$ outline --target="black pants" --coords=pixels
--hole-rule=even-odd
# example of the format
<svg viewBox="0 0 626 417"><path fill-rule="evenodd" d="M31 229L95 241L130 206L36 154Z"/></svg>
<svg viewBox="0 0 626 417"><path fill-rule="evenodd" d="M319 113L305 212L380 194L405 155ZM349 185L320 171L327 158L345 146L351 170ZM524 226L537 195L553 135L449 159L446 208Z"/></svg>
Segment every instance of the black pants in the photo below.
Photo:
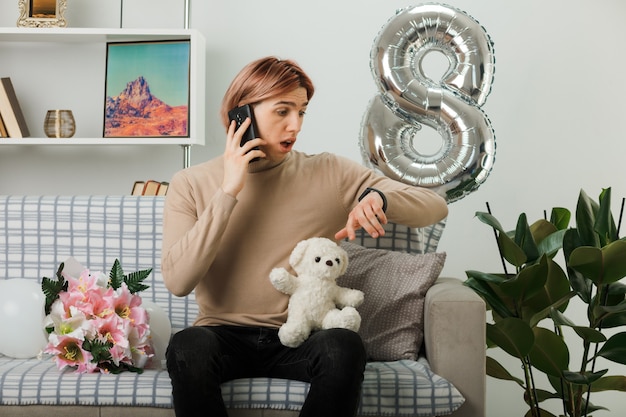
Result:
<svg viewBox="0 0 626 417"><path fill-rule="evenodd" d="M295 349L282 346L277 335L277 329L230 326L199 326L188 328L175 334L171 341L166 354L168 371L172 382L174 407L177 417L199 416L228 417L220 389L221 383L238 378L263 376L311 382L310 389L300 414L301 417L348 417L356 415L366 358L362 341L357 333L343 329L333 329L314 332L302 345Z"/></svg>

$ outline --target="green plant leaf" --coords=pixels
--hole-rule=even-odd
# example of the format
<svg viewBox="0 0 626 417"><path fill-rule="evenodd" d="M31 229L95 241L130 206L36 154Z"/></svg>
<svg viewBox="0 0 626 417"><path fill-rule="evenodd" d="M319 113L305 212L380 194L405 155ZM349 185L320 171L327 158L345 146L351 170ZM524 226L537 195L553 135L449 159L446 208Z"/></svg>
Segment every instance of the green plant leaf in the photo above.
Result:
<svg viewBox="0 0 626 417"><path fill-rule="evenodd" d="M507 305L489 284L503 281L504 279L493 274L489 274L476 271L466 271L468 279L464 281L464 285L469 287L480 296L485 302L488 308L494 311L499 317L512 317L514 314Z"/></svg>
<svg viewBox="0 0 626 417"><path fill-rule="evenodd" d="M519 215L516 227L514 239L515 244L522 249L525 254L527 259L526 263L531 263L538 259L539 259L539 252L535 240L528 223L526 214L523 213Z"/></svg>
<svg viewBox="0 0 626 417"><path fill-rule="evenodd" d="M554 257L558 251L562 248L563 244L563 239L565 234L567 230L558 230L544 238L537 246L540 256L544 255L544 254L550 257Z"/></svg>
<svg viewBox="0 0 626 417"><path fill-rule="evenodd" d="M619 240L613 242L602 248L583 246L577 248L572 251L569 260L568 265L599 286L615 282L626 276L626 241Z"/></svg>
<svg viewBox="0 0 626 417"><path fill-rule="evenodd" d="M558 376L546 375L547 378L552 388L556 391L557 395L559 398L563 398L567 396L568 386L565 385L561 377L562 376Z"/></svg>
<svg viewBox="0 0 626 417"><path fill-rule="evenodd" d="M535 394L537 399L537 402L541 403L542 402L549 399L558 399L562 398L556 393L553 393L546 390L536 388L535 390ZM528 404L530 405L529 399L526 391L524 394L524 401Z"/></svg>
<svg viewBox="0 0 626 417"><path fill-rule="evenodd" d="M544 286L536 295L529 299L522 305L523 317L532 317L529 322L533 328L539 321L548 316L550 307L561 300L570 293L570 285L566 275L562 268L552 258L548 258L547 263L548 269L546 282ZM567 308L569 297L556 307L563 311ZM537 313L543 312L543 317L534 317ZM533 324L532 320L538 320Z"/></svg>
<svg viewBox="0 0 626 417"><path fill-rule="evenodd" d="M499 232L507 234L506 233L499 221L492 215L486 212L476 212L475 215L480 221L495 229Z"/></svg>
<svg viewBox="0 0 626 417"><path fill-rule="evenodd" d="M617 240L608 244L602 248L604 275L604 283L614 283L626 276L626 241L622 240Z"/></svg>
<svg viewBox="0 0 626 417"><path fill-rule="evenodd" d="M536 327L540 321L548 317L553 309L559 310L564 308L567 304L570 299L576 295L575 291L570 291L564 295L559 299L533 315L529 321L529 325L532 327Z"/></svg>
<svg viewBox="0 0 626 417"><path fill-rule="evenodd" d="M602 285L602 253L600 248L589 246L581 246L572 251L569 261L569 266L580 273L585 277L593 282L597 285Z"/></svg>
<svg viewBox="0 0 626 417"><path fill-rule="evenodd" d="M626 365L626 332L622 332L612 335L607 341L601 348L598 352L597 355L605 358L614 362Z"/></svg>
<svg viewBox="0 0 626 417"><path fill-rule="evenodd" d="M538 389L536 389L537 398L539 402L542 402L549 399L560 399L560 397L555 393L550 392L546 390Z"/></svg>
<svg viewBox="0 0 626 417"><path fill-rule="evenodd" d="M540 327L536 327L532 329L534 336L534 344L529 354L530 361L533 366L546 374L559 377L562 376L562 371L567 370L569 365L569 350L563 339L551 331Z"/></svg>
<svg viewBox="0 0 626 417"><path fill-rule="evenodd" d="M626 301L623 301L616 305L598 306L593 307L593 316L602 321L602 327L614 327L615 321L619 322L619 321L624 319L624 315L626 314ZM613 321L610 319L615 318Z"/></svg>
<svg viewBox="0 0 626 417"><path fill-rule="evenodd" d="M527 262L528 258L526 254L523 249L518 246L506 233L499 233L498 236L497 241L501 251L502 255L506 261L517 268L521 267Z"/></svg>
<svg viewBox="0 0 626 417"><path fill-rule="evenodd" d="M565 232L563 240L563 251L566 263L567 272L571 287L586 304L590 303L592 295L593 282L586 278L582 274L571 267L569 263L571 254L574 250L583 245L576 229L570 229Z"/></svg>
<svg viewBox="0 0 626 417"><path fill-rule="evenodd" d="M552 319L556 325L561 326L567 326L572 328L584 341L592 343L601 343L607 340L603 333L595 329L588 327L583 326L579 326L574 323L570 320L558 310L552 309L551 314Z"/></svg>
<svg viewBox="0 0 626 417"><path fill-rule="evenodd" d="M533 296L542 290L547 280L548 270L547 259L544 255L539 263L523 268L518 274L511 279L504 282L500 285L500 287L504 293L512 298L519 303Z"/></svg>
<svg viewBox="0 0 626 417"><path fill-rule="evenodd" d="M113 346L113 342L103 341L96 338L92 340L85 339L82 346L85 350L89 351L92 355L92 362L97 363L111 360L110 350Z"/></svg>
<svg viewBox="0 0 626 417"><path fill-rule="evenodd" d="M622 326L626 326L626 310L621 312L617 312L608 314L602 318L602 323L601 321L602 328L614 328Z"/></svg>
<svg viewBox="0 0 626 417"><path fill-rule="evenodd" d="M617 230L611 211L611 187L603 189L599 197L599 207L594 225L594 230L597 234L599 238L601 246L604 246L618 239L617 234Z"/></svg>
<svg viewBox="0 0 626 417"><path fill-rule="evenodd" d="M591 414L597 411L603 410L605 411L609 411L608 408L601 406L597 406L590 402L589 401L588 406L586 406L587 402L584 397L580 402L580 406L579 408L580 412L578 415L587 417L586 416L592 417L595 415ZM586 410L586 414L582 414L585 412Z"/></svg>
<svg viewBox="0 0 626 417"><path fill-rule="evenodd" d="M541 408L538 409L539 414L538 416L534 413L532 409L529 409L524 416L525 417L558 417L548 411Z"/></svg>
<svg viewBox="0 0 626 417"><path fill-rule="evenodd" d="M602 328L612 328L626 325L626 304L624 303L626 300L626 285L620 282L616 282L611 284L607 284L603 289L600 302L598 303L595 299L599 296L594 297L592 304L596 306L593 311L594 317L601 318L602 322L601 323Z"/></svg>
<svg viewBox="0 0 626 417"><path fill-rule="evenodd" d="M64 278L62 274L64 267L64 263L61 263L57 270L56 275L57 279L55 280L45 277L42 278L42 282L41 287L43 292L45 296L45 300L44 309L46 315L50 313L52 304L54 303L59 296L60 292L67 290L68 286L68 282Z"/></svg>
<svg viewBox="0 0 626 417"><path fill-rule="evenodd" d="M497 274L481 272L479 271L470 270L465 272L468 278L473 278L479 281L484 282L488 282L493 283L499 286L502 283L508 281L503 274Z"/></svg>
<svg viewBox="0 0 626 417"><path fill-rule="evenodd" d="M507 380L516 382L519 386L524 387L524 382L520 379L511 375L498 361L488 356L486 358L486 371L487 375L497 379Z"/></svg>
<svg viewBox="0 0 626 417"><path fill-rule="evenodd" d="M597 381L592 384L591 389L592 392L596 392L612 390L626 392L626 376L620 376L606 376L601 378Z"/></svg>
<svg viewBox="0 0 626 417"><path fill-rule="evenodd" d="M496 218L490 214L485 212L476 212L475 215L480 221L490 226L497 231L497 241L500 252L506 261L518 268L522 266L527 260L527 256L523 249L519 246L514 241Z"/></svg>
<svg viewBox="0 0 626 417"><path fill-rule="evenodd" d="M587 416L591 417L594 411L602 410L606 410L606 408L600 406L596 406L590 402L588 405L587 414L583 414L587 406L586 396L585 398L580 398L580 402L576 402L576 406L570 403L570 407L568 407L568 416ZM550 382L552 387L560 394L560 398L568 399L570 394L570 388L581 388L581 386L565 384L563 379L551 376L547 376ZM571 407L575 407L576 411L572 412ZM560 388L563 383L564 393ZM572 395L576 395L576 393L572 393ZM563 415L558 416L563 417Z"/></svg>
<svg viewBox="0 0 626 417"><path fill-rule="evenodd" d="M550 222L556 226L557 230L565 230L569 227L569 223L571 218L571 211L565 208L556 207L551 210Z"/></svg>
<svg viewBox="0 0 626 417"><path fill-rule="evenodd" d="M576 225L579 236L581 240L581 244L585 246L600 247L600 242L594 228L596 215L599 209L598 205L588 197L588 196L581 188L576 210Z"/></svg>
<svg viewBox="0 0 626 417"><path fill-rule="evenodd" d="M109 286L116 290L121 287L121 285L124 281L124 273L119 260L115 259L114 263L110 271L109 276Z"/></svg>
<svg viewBox="0 0 626 417"><path fill-rule="evenodd" d="M104 369L106 373L115 374L119 374L125 371L128 371L140 374L144 372L145 369L132 366L125 363L120 363L118 366L111 362L100 363L100 368Z"/></svg>
<svg viewBox="0 0 626 417"><path fill-rule="evenodd" d="M598 380L608 372L608 369L595 372L582 372L563 371L563 379L570 383L581 385L589 385L593 383Z"/></svg>
<svg viewBox="0 0 626 417"><path fill-rule="evenodd" d="M626 286L625 284L620 282L616 282L609 285L608 289L610 297L619 297L618 301L613 304L616 304L624 300L626 295Z"/></svg>
<svg viewBox="0 0 626 417"><path fill-rule="evenodd" d="M544 219L539 219L530 225L530 231L532 235L535 242L539 244L546 238L552 234L558 231L555 225L548 221Z"/></svg>
<svg viewBox="0 0 626 417"><path fill-rule="evenodd" d="M532 349L534 341L534 334L531 328L521 319L513 317L509 317L501 320L493 324L488 323L486 328L487 338L493 342L510 355L522 359L526 357Z"/></svg>
<svg viewBox="0 0 626 417"><path fill-rule="evenodd" d="M148 285L143 284L143 281L149 276L152 271L151 267L150 269L142 270L131 273L124 277L124 282L126 283L129 290L132 294L137 293L149 288Z"/></svg>

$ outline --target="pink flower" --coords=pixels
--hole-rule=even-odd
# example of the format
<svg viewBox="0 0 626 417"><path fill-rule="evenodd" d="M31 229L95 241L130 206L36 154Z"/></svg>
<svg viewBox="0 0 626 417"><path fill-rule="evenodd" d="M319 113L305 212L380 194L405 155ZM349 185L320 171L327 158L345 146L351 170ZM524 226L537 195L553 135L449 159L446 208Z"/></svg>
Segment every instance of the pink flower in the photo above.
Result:
<svg viewBox="0 0 626 417"><path fill-rule="evenodd" d="M112 314L109 296L115 292L110 288L105 288L97 285L98 280L94 275L90 275L87 269L78 280L67 276L68 288L67 292L62 293L58 296L66 307L73 306L84 313L88 316L100 316Z"/></svg>
<svg viewBox="0 0 626 417"><path fill-rule="evenodd" d="M98 338L100 341L112 344L111 348L109 350L111 357L111 359L116 366L120 364L120 362L126 362L130 363L130 344L128 336L130 326L128 322L120 318L116 315L111 315L102 319L98 319Z"/></svg>
<svg viewBox="0 0 626 417"><path fill-rule="evenodd" d="M61 370L67 366L77 366L77 372L94 372L97 368L96 364L92 363L92 354L82 348L83 340L68 336L61 335L61 336L51 333L49 337L49 343L44 352L56 355L57 368Z"/></svg>
<svg viewBox="0 0 626 417"><path fill-rule="evenodd" d="M110 303L114 310L117 315L125 319L129 318L131 314L131 309L141 305L141 299L139 296L131 294L126 284L122 283L121 287L115 292L109 296L111 300Z"/></svg>
<svg viewBox="0 0 626 417"><path fill-rule="evenodd" d="M133 324L134 329L138 332L138 338L142 340L147 338L149 335L149 316L147 312L143 307L139 306L131 307L130 319Z"/></svg>

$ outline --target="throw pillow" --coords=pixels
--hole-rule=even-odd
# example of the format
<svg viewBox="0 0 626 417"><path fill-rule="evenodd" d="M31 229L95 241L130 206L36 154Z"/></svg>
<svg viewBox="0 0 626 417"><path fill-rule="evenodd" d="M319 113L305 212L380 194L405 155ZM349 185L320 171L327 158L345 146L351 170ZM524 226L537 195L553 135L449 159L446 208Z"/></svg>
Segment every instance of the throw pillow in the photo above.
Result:
<svg viewBox="0 0 626 417"><path fill-rule="evenodd" d="M437 279L445 263L446 253L409 254L379 249L370 249L345 241L340 244L349 254L349 264L345 274L338 279L339 285L362 290L366 298L358 310L361 314L362 322L359 332L363 341L370 361L392 361L404 359L416 360L423 340L424 295Z"/></svg>

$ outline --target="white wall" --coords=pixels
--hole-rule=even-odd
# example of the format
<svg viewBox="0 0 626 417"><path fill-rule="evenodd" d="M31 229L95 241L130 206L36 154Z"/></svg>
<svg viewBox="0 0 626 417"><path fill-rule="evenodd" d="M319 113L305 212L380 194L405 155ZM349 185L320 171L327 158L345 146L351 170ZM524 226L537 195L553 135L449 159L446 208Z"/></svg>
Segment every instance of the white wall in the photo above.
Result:
<svg viewBox="0 0 626 417"><path fill-rule="evenodd" d="M489 178L477 191L450 205L450 214L440 249L449 254L444 274L464 277L464 270L501 271L492 232L473 217L476 211L484 211L486 201L507 228L513 229L518 214L524 210L533 221L555 205L574 209L580 188L597 197L602 188L612 186L615 211L626 192L626 178L621 170L626 152L623 99L626 95L626 38L623 29L626 18L626 1L540 0L515 1L459 0L449 3L473 16L484 26L495 43L496 75L492 92L483 108L495 128L497 149L495 166ZM198 163L221 153L224 135L217 117L221 97L233 75L248 61L269 54L295 59L309 72L318 87L309 111L297 148L308 152L331 151L359 161L358 136L365 105L377 91L369 70L369 52L376 34L398 9L419 3L394 0L320 0L308 2L288 0L191 0L191 27L201 30L207 39L207 85L206 146L192 148L192 163ZM1 146L0 151L0 194L126 194L136 179L167 179L182 166L182 153L178 147L101 146L89 147L35 147ZM125 27L183 27L184 0L124 0L123 17ZM119 27L121 0L69 0L67 15L71 27ZM523 415L521 392L515 385L489 379L488 408L489 417ZM626 402L625 393L594 395L591 399L613 410L596 415L617 416ZM3 0L0 4L0 26L14 26L17 19L17 0ZM19 79L19 65L0 55L0 75ZM45 91L34 91L28 82L19 82L23 108ZM41 130L44 114L25 114L32 130ZM29 70L54 79L55 69L47 68L43 59L39 68ZM79 93L68 85L58 97L61 108L64 96ZM612 373L625 373L623 367L613 367ZM95 122L77 119L78 126ZM72 70L71 62L64 70Z"/></svg>

